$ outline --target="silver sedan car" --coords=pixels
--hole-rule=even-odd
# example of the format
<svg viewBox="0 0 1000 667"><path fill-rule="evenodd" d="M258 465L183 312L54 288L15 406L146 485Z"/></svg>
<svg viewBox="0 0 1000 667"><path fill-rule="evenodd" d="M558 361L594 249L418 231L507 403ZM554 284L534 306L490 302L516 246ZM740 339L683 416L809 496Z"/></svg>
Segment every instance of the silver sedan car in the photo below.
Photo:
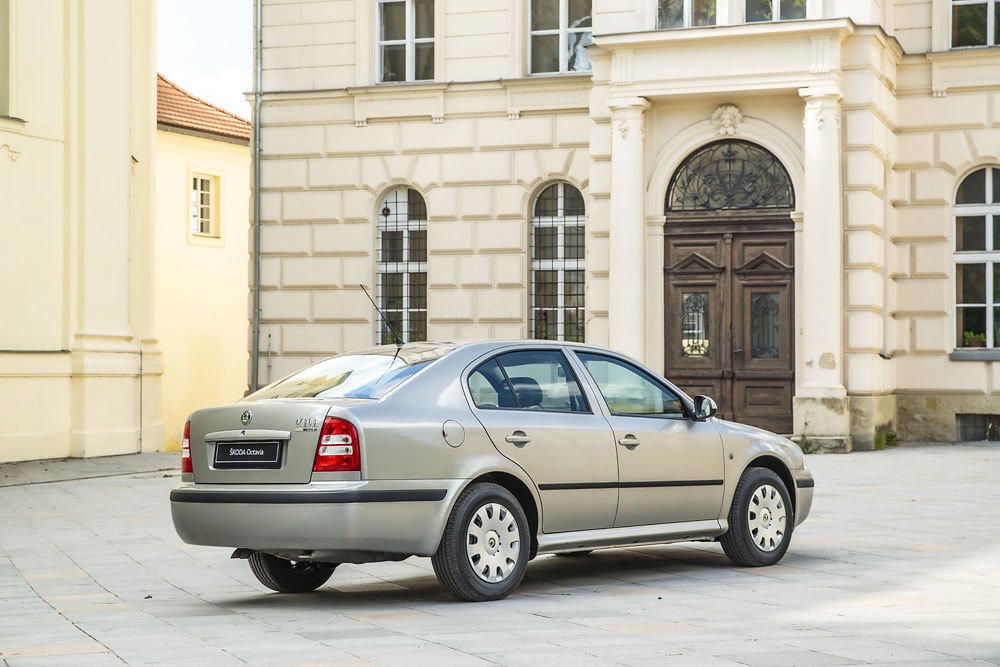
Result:
<svg viewBox="0 0 1000 667"><path fill-rule="evenodd" d="M719 541L728 558L741 567L778 563L788 549L793 530L810 513L814 482L797 444L766 431L717 419L715 402L703 395L692 399L651 370L615 352L577 343L526 342L422 343L383 347L335 356L274 383L232 405L196 411L185 426L181 484L170 493L173 522L180 537L189 544L232 547L264 585L279 592L305 592L325 584L338 564L401 560L413 555L430 557L439 582L458 599L477 601L502 599L519 586L529 561L540 554L582 555L594 549L685 541Z"/></svg>

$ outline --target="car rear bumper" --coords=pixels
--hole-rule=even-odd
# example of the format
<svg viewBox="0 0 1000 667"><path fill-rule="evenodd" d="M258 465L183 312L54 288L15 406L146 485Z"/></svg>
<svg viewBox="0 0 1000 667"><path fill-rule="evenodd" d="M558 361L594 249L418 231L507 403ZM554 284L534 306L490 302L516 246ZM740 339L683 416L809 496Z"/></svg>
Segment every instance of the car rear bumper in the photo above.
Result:
<svg viewBox="0 0 1000 667"><path fill-rule="evenodd" d="M813 495L815 483L811 472L805 469L791 471L795 479L795 487L794 492L796 495L796 517L795 526L801 524L808 516L810 512L813 500Z"/></svg>
<svg viewBox="0 0 1000 667"><path fill-rule="evenodd" d="M436 550L454 498L464 484L463 480L390 480L382 481L319 482L299 485L233 485L184 483L170 492L171 511L175 529L183 541L190 544L266 550L335 550L430 555Z"/></svg>

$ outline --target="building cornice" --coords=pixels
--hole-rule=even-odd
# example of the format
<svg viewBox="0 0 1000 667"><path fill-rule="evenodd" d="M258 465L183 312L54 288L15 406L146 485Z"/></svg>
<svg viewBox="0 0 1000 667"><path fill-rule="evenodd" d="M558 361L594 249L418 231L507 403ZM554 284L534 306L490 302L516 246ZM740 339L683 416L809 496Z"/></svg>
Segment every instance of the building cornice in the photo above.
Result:
<svg viewBox="0 0 1000 667"><path fill-rule="evenodd" d="M662 47L671 44L682 44L696 42L710 43L722 40L729 42L736 40L750 40L755 41L763 39L817 37L845 37L856 32L856 24L849 17L840 19L806 20L759 23L747 23L731 25L595 35L594 43L603 48L612 50L620 48L634 49Z"/></svg>

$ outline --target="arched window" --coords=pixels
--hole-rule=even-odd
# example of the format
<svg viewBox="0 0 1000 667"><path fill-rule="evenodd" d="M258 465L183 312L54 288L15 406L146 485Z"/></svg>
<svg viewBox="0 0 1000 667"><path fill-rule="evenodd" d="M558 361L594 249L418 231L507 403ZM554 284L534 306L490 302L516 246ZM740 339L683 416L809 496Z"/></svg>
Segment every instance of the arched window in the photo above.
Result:
<svg viewBox="0 0 1000 667"><path fill-rule="evenodd" d="M991 348L1000 346L1000 165L976 170L965 178L958 189L953 211L955 222L956 348Z"/></svg>
<svg viewBox="0 0 1000 667"><path fill-rule="evenodd" d="M581 192L571 185L561 182L550 185L540 193L534 203L532 219L531 314L532 334L533 338L584 342L584 299L585 207Z"/></svg>
<svg viewBox="0 0 1000 667"><path fill-rule="evenodd" d="M386 319L399 336L406 342L427 340L427 250L426 233L427 215L425 201L418 191L405 187L399 187L387 193L379 208L377 227L378 297L379 305ZM380 322L378 340L384 344L395 342L385 323Z"/></svg>
<svg viewBox="0 0 1000 667"><path fill-rule="evenodd" d="M721 140L704 146L688 156L675 173L668 189L665 205L666 212L755 209L786 209L795 207L791 181L785 168L773 154L757 145L742 140Z"/></svg>

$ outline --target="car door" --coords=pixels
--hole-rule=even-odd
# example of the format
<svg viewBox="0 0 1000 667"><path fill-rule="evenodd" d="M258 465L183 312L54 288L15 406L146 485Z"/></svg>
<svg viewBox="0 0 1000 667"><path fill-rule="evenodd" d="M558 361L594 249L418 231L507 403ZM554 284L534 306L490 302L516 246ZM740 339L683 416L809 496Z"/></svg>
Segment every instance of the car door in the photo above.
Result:
<svg viewBox="0 0 1000 667"><path fill-rule="evenodd" d="M468 386L475 413L499 451L526 471L538 488L542 506L541 526L544 533L606 528L613 526L616 511L618 474L616 449L611 429L603 415L593 404L595 397L588 397L562 351L558 349L537 349L504 352L484 361L468 374Z"/></svg>
<svg viewBox="0 0 1000 667"><path fill-rule="evenodd" d="M712 422L692 420L677 393L643 369L615 356L576 349L575 353L604 401L617 446L619 473L619 500L615 527L717 519L721 508L724 485L724 457L721 437Z"/></svg>

